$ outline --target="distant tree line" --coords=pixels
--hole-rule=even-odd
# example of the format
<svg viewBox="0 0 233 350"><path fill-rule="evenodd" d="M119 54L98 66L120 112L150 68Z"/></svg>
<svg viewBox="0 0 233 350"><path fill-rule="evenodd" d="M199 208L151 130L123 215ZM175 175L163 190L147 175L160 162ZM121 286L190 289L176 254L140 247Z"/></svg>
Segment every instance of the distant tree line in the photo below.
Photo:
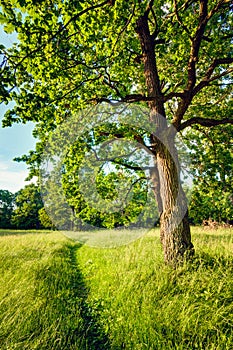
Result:
<svg viewBox="0 0 233 350"><path fill-rule="evenodd" d="M0 190L0 228L14 229L37 229L52 228L53 224L46 213L40 193L38 186L34 184L29 184L14 194L7 190Z"/></svg>
<svg viewBox="0 0 233 350"><path fill-rule="evenodd" d="M0 190L0 229L55 229L54 225L46 211L42 199L39 186L33 184L29 184L14 194L7 190ZM202 176L200 172L199 183L195 182L192 187L186 187L185 191L190 203L190 222L193 224L202 224L203 221L211 219L218 222L232 223L233 213L232 199L230 192L230 184L227 186L218 176L214 178L209 177L209 183L207 176ZM139 213L143 205L143 192L138 188L134 198L127 211L121 215L118 213L104 215L85 204L82 198L76 198L77 203L73 203L74 197L67 201L75 206L74 217L70 220L77 224L66 228L70 229L74 228L78 229L82 229L82 222L84 222L101 228L112 228L127 224L128 222L132 222ZM106 186L104 186L104 181L101 183L103 195L106 195L106 188L112 193L110 180L105 178ZM57 208L53 207L55 211L59 211L59 203L57 203ZM63 218L61 214L61 227ZM199 165L201 166L200 158Z"/></svg>

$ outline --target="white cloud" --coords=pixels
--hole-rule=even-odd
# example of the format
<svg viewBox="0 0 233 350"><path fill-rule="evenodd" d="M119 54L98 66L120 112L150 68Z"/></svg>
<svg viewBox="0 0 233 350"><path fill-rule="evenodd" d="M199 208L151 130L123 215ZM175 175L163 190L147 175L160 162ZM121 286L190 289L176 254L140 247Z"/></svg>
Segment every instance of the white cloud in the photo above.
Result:
<svg viewBox="0 0 233 350"><path fill-rule="evenodd" d="M28 175L28 171L26 170L21 170L17 171L10 168L8 164L5 162L0 162L0 189L4 190L8 190L13 193L14 193L21 189L26 185L32 182L36 182L35 178L30 181L25 181L25 179Z"/></svg>

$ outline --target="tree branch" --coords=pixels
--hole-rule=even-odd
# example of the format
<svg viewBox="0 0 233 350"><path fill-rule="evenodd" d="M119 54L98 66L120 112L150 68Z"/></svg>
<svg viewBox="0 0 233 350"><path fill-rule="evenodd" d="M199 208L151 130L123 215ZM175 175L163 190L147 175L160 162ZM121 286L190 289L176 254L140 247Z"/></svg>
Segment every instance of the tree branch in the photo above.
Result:
<svg viewBox="0 0 233 350"><path fill-rule="evenodd" d="M231 1L233 0L219 0L219 1L212 10L208 13L207 17L207 21L209 21L217 11L223 7L225 6L223 5L227 5L233 2Z"/></svg>
<svg viewBox="0 0 233 350"><path fill-rule="evenodd" d="M119 81L112 80L110 75L105 68L105 73L107 77L107 80L105 79L104 78L103 83L110 87L110 88L116 92L116 95L122 99L123 97L118 88L115 84L115 83L120 84Z"/></svg>
<svg viewBox="0 0 233 350"><path fill-rule="evenodd" d="M233 124L233 119L227 118L226 118L219 120L208 118L194 117L182 123L179 128L178 131L184 130L186 128L194 124L198 124L205 127L209 127L214 126L226 124Z"/></svg>
<svg viewBox="0 0 233 350"><path fill-rule="evenodd" d="M80 88L83 84L91 82L93 82L100 79L101 75L97 76L96 78L92 78L83 80L80 84L73 86L75 87L67 91L61 96L57 98L56 98L49 103L49 105L50 105L55 102L62 100L67 96L69 95L76 90Z"/></svg>
<svg viewBox="0 0 233 350"><path fill-rule="evenodd" d="M199 22L194 36L192 39L189 62L188 63L188 82L186 88L187 91L191 91L195 85L196 81L196 64L198 61L199 52L201 43L208 20L207 19L207 1L205 0L200 0L199 15Z"/></svg>
<svg viewBox="0 0 233 350"><path fill-rule="evenodd" d="M112 104L113 104L115 100L116 103L130 103L141 102L145 102L158 101L158 98L154 96L147 96L139 94L130 94L128 95L127 95L118 100L111 99L109 96L109 98L103 97L98 97L90 99L89 102L93 102L97 103L106 102ZM161 101L163 100L161 97Z"/></svg>
<svg viewBox="0 0 233 350"><path fill-rule="evenodd" d="M206 76L205 74L205 79L209 79L211 76L213 72L216 67L222 64L228 64L233 63L233 58L224 58L220 59L215 59L207 71Z"/></svg>
<svg viewBox="0 0 233 350"><path fill-rule="evenodd" d="M214 70L217 65L227 63L231 63L233 59L216 59L209 68L203 80L195 87L196 83L196 65L198 61L199 52L202 40L205 39L204 36L205 29L209 21L216 12L223 7L232 1L226 0L219 0L219 1L212 10L208 13L208 0L200 0L199 13L199 20L197 28L195 33L191 40L191 44L190 55L188 65L188 79L186 87L182 95L177 97L181 97L181 101L179 102L175 117L173 123L174 127L179 131L181 121L191 102L196 93L200 91L204 87L208 85L211 81L216 80L222 77L231 72L231 69L226 71L211 78L210 78ZM169 97L174 97L172 93Z"/></svg>
<svg viewBox="0 0 233 350"><path fill-rule="evenodd" d="M150 0L149 4L148 5L144 14L147 18L148 17L149 13L154 10L153 9L154 0Z"/></svg>
<svg viewBox="0 0 233 350"><path fill-rule="evenodd" d="M61 26L59 30L58 30L51 36L50 36L46 42L35 49L31 51L18 62L15 68L16 68L27 58L32 54L33 54L39 51L45 47L46 45L52 41L68 27L70 23L76 20L80 17L88 12L93 10L104 6L105 5L109 4L109 0L106 0L99 4L93 5L81 11L77 14L70 18L65 24Z"/></svg>
<svg viewBox="0 0 233 350"><path fill-rule="evenodd" d="M184 93L182 92L178 92L172 91L174 92L171 92L165 96L164 97L164 102L166 102L170 100L175 97L182 98L184 97Z"/></svg>
<svg viewBox="0 0 233 350"><path fill-rule="evenodd" d="M107 0L99 4L95 5L93 5L81 11L77 14L70 18L70 20L58 31L55 34L50 40L54 39L54 38L68 27L71 22L75 21L80 17L88 12L103 6L107 4L109 4L109 0Z"/></svg>
<svg viewBox="0 0 233 350"><path fill-rule="evenodd" d="M179 14L180 9L178 9L178 7L177 0L174 0L175 14L178 22L188 35L191 38L190 32L186 25L183 24L185 23L183 23Z"/></svg>
<svg viewBox="0 0 233 350"><path fill-rule="evenodd" d="M137 132L135 133L133 129L130 128L130 131L131 129L135 141L136 141L142 145L144 150L150 153L150 151L148 147L145 143L143 137L139 134ZM125 137L124 133L115 133L105 132L101 132L100 135L103 136L110 137L108 136L115 137L117 139L121 139Z"/></svg>
<svg viewBox="0 0 233 350"><path fill-rule="evenodd" d="M115 164L120 165L126 167L126 168L131 170L138 171L148 170L152 167L149 166L143 167L130 165L130 164L115 160L116 159L112 160L114 159L110 160Z"/></svg>
<svg viewBox="0 0 233 350"><path fill-rule="evenodd" d="M158 71L157 63L155 51L155 44L154 40L151 35L148 23L148 10L143 15L138 18L136 22L136 26L135 30L138 36L141 48L142 54L142 60L144 67L144 73L148 96L153 98L149 103L150 110L152 111L151 116L152 119L156 118L157 114L163 115L164 119L166 114L165 112L163 98L163 94L161 90L161 86L160 79ZM156 121L156 125L159 122L157 117ZM154 4L151 1L150 4Z"/></svg>
<svg viewBox="0 0 233 350"><path fill-rule="evenodd" d="M215 68L220 65L223 64L228 64L233 63L233 58L223 58L221 59L215 59L211 65L208 69L204 77L200 83L193 89L193 96L195 96L202 88L207 86L211 82L220 78L232 72L233 70L233 68L229 68L229 69L221 73L216 75L211 78Z"/></svg>

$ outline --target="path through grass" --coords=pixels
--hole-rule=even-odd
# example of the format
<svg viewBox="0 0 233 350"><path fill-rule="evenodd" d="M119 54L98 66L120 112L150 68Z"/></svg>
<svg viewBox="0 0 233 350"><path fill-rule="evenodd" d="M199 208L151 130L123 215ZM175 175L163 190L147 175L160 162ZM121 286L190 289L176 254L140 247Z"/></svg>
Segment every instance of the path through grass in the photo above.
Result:
<svg viewBox="0 0 233 350"><path fill-rule="evenodd" d="M5 231L0 233L0 350L34 350L67 350L72 349L79 350L156 349L154 350L184 349L233 350L233 232L229 230L206 231L196 227L193 231L193 239L196 249L194 262L174 271L164 266L157 230L129 245L112 249L91 248L73 242L58 232L21 232Z"/></svg>

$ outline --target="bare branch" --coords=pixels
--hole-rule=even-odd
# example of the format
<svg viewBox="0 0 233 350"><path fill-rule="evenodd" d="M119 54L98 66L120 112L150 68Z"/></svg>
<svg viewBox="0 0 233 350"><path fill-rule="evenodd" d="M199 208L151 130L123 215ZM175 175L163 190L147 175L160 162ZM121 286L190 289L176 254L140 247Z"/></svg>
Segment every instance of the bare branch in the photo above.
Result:
<svg viewBox="0 0 233 350"><path fill-rule="evenodd" d="M159 33L159 28L155 12L154 12L153 8L151 8L151 12L155 22L155 29L152 35L151 36L154 41Z"/></svg>
<svg viewBox="0 0 233 350"><path fill-rule="evenodd" d="M122 29L118 34L115 42L113 45L112 53L110 54L110 58L111 57L119 40L121 36L125 31L130 23L134 15L135 7L136 7L135 4L134 5L131 15Z"/></svg>
<svg viewBox="0 0 233 350"><path fill-rule="evenodd" d="M131 131L135 141L136 141L141 144L146 151L148 151L148 146L146 145L142 136L136 132L135 132L133 128L130 128ZM99 135L108 137L109 136L117 138L115 139L120 139L125 137L124 133L117 133L105 132L101 132Z"/></svg>
<svg viewBox="0 0 233 350"><path fill-rule="evenodd" d="M204 79L207 79L208 80L211 76L213 72L216 67L222 64L228 64L233 63L233 58L223 58L221 59L215 59L207 71Z"/></svg>
<svg viewBox="0 0 233 350"><path fill-rule="evenodd" d="M147 167L134 166L120 161L114 160L113 159L113 163L116 164L121 165L131 170L137 171L148 170L152 167L147 166Z"/></svg>

